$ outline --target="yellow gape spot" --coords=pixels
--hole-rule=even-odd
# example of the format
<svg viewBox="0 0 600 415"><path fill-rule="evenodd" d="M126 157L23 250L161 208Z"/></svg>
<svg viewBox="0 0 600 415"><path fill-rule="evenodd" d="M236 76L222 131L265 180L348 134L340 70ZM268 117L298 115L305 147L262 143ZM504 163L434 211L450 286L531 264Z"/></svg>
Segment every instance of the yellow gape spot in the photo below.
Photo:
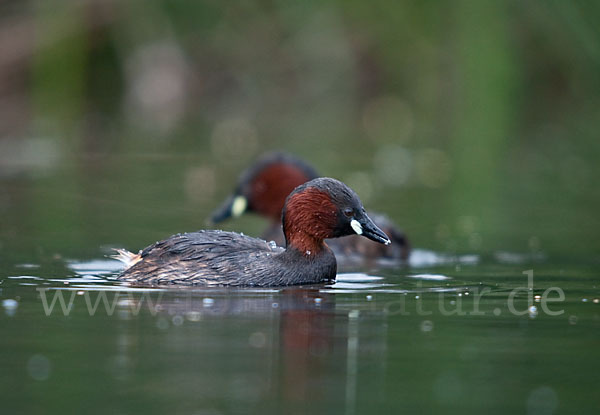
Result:
<svg viewBox="0 0 600 415"><path fill-rule="evenodd" d="M247 205L247 200L245 197L241 196L237 196L234 200L232 204L231 211L232 216L234 217L238 217L243 214L246 209Z"/></svg>

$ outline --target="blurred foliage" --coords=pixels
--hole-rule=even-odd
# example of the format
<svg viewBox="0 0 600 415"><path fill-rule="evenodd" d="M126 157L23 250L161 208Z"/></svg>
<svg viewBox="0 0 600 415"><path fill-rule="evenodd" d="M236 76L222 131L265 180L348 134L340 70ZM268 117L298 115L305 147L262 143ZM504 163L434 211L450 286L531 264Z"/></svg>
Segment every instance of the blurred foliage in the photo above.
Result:
<svg viewBox="0 0 600 415"><path fill-rule="evenodd" d="M202 227L205 216L232 187L238 173L264 151L281 148L308 160L324 174L338 177L355 187L368 206L387 213L407 230L415 245L448 251L525 251L597 253L600 242L598 177L600 85L600 3L591 1L404 1L249 1L245 2L149 0L127 1L104 0L0 2L0 185L7 190L0 199L0 241L19 250L40 249L77 255L95 254L98 245L120 243L138 247L174 232ZM227 226L257 234L262 223L250 219Z"/></svg>

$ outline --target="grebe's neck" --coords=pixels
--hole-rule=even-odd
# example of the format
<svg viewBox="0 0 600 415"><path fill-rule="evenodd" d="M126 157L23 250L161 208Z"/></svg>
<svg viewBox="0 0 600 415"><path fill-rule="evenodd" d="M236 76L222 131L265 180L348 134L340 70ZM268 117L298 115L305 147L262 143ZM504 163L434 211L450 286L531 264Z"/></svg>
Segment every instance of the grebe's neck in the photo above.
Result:
<svg viewBox="0 0 600 415"><path fill-rule="evenodd" d="M295 250L309 257L317 254L328 248L323 239L318 239L306 233L300 232L296 232L289 236L286 233L286 250Z"/></svg>
<svg viewBox="0 0 600 415"><path fill-rule="evenodd" d="M316 254L327 248L323 240L333 236L333 231L337 225L336 207L331 200L328 194L315 188L308 188L299 193L292 194L287 200L283 213L282 220L287 249L294 249L307 255Z"/></svg>

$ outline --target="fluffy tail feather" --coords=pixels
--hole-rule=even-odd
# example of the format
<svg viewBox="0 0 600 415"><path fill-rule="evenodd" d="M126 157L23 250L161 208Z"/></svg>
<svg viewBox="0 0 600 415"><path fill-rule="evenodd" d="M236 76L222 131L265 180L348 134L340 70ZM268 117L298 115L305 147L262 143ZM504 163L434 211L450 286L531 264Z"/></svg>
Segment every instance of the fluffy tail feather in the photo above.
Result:
<svg viewBox="0 0 600 415"><path fill-rule="evenodd" d="M129 268L141 260L140 254L135 254L125 249L121 249L113 248L117 253L108 257L121 261Z"/></svg>

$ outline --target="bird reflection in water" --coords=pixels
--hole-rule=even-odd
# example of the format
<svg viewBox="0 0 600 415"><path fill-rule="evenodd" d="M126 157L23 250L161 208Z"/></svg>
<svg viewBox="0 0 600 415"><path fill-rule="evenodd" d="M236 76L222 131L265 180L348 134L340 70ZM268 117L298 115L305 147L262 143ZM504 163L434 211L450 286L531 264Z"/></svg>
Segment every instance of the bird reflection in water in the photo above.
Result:
<svg viewBox="0 0 600 415"><path fill-rule="evenodd" d="M336 294L320 292L318 287L303 288L292 287L279 290L228 289L192 290L167 290L155 308L159 336L140 330L132 344L152 343L152 350L146 346L148 358L157 359L156 350L160 350L160 355L168 357L168 367L162 367L161 378L173 386L166 391L180 399L192 395L201 400L223 399L231 405L254 404L275 405L274 409L299 410L315 401L338 406L344 402L354 406L358 365L358 319L352 317L352 312L336 307ZM365 346L378 354L385 348L385 337L375 336L366 340ZM124 348L120 351L130 355L122 361L139 362L139 349ZM143 379L150 388L159 386Z"/></svg>

